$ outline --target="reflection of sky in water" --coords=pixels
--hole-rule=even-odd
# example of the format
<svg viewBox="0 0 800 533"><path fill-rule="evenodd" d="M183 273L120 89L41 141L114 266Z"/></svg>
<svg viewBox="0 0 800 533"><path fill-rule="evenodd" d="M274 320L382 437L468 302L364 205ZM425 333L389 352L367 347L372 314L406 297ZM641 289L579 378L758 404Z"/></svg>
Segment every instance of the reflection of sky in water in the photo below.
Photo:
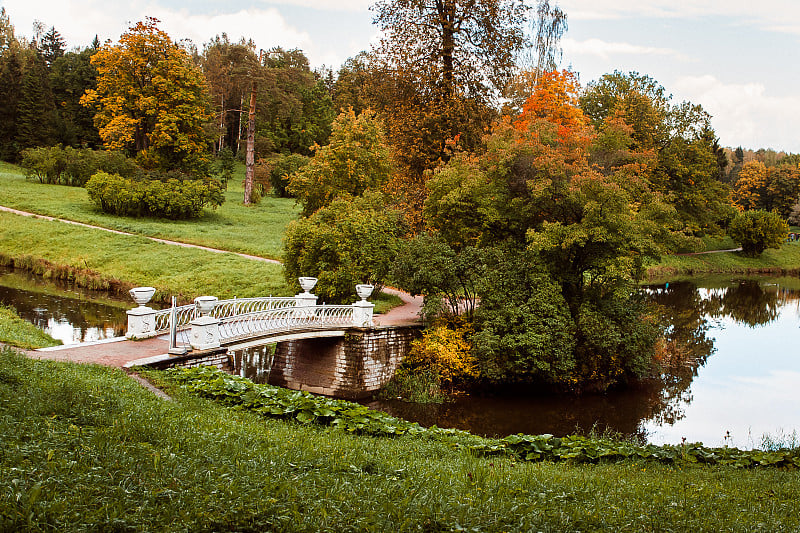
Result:
<svg viewBox="0 0 800 533"><path fill-rule="evenodd" d="M47 326L44 328L45 332L54 338L61 341L65 345L76 344L84 342L91 342L118 336L113 327L85 327L81 328L75 326L65 319L57 319L50 316L47 321Z"/></svg>
<svg viewBox="0 0 800 533"><path fill-rule="evenodd" d="M652 443L680 443L683 436L689 441L701 441L710 446L723 446L726 430L732 435L728 445L743 447L759 446L764 433L774 437L800 432L800 337L800 312L797 300L789 301L781 309L780 317L764 326L750 327L728 317L711 320L709 335L715 339L716 352L699 371L690 388L691 403L682 405L686 416L673 425L658 427L646 421L642 424Z"/></svg>

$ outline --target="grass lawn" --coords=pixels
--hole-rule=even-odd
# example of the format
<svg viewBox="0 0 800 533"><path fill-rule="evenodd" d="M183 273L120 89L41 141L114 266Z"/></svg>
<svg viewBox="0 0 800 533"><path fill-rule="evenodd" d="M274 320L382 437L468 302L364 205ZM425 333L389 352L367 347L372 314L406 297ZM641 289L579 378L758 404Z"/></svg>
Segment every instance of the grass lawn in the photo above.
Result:
<svg viewBox="0 0 800 533"><path fill-rule="evenodd" d="M394 437L364 437L333 428L264 419L253 413L231 409L173 390L174 401L160 400L116 369L23 359L5 348L0 355L0 509L0 530L7 531L626 531L788 531L800 528L800 472L791 470L691 466L682 468L633 461L618 464L520 463L506 457L482 458L448 440L423 435Z"/></svg>
<svg viewBox="0 0 800 533"><path fill-rule="evenodd" d="M186 301L200 295L209 294L223 298L274 295L289 295L291 291L284 281L282 266L248 259L226 253L222 254L158 243L142 237L113 234L104 231L5 213L0 213L0 259L47 277L73 277L82 285L94 288L115 288L121 291L133 286L152 286L157 289L156 298L168 302L170 296L175 295Z"/></svg>
<svg viewBox="0 0 800 533"><path fill-rule="evenodd" d="M297 216L299 210L293 199L283 199L266 196L258 206L246 207L242 205L243 192L241 184L245 167L239 165L237 172L229 184L225 203L215 210L205 209L204 214L198 221L170 221L162 219L122 217L101 213L89 199L87 192L84 188L41 184L37 181L25 179L23 170L17 166L0 161L0 205L35 213L82 222L123 231L278 259L282 253L282 240L286 225Z"/></svg>
<svg viewBox="0 0 800 533"><path fill-rule="evenodd" d="M745 256L740 252L725 252L694 255L674 255L664 256L658 264L650 266L648 270L648 278L653 279L666 279L678 276L705 273L732 273L745 274L768 273L790 273L796 275L800 268L800 242L785 243L779 250L767 249L759 258L750 258Z"/></svg>
<svg viewBox="0 0 800 533"><path fill-rule="evenodd" d="M33 349L58 345L62 343L53 338L34 325L18 316L14 310L8 307L0 305L0 343L6 344L26 349Z"/></svg>

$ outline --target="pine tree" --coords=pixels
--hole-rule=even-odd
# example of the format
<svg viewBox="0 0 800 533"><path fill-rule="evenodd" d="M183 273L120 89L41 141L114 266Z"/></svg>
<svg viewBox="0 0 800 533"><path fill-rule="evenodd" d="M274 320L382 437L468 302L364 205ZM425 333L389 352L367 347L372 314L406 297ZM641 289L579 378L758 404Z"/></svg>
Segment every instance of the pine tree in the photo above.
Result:
<svg viewBox="0 0 800 533"><path fill-rule="evenodd" d="M53 96L50 87L48 72L43 59L37 55L29 60L22 77L22 90L18 105L17 141L20 149L42 146L47 146L53 143L54 137L54 111Z"/></svg>
<svg viewBox="0 0 800 533"><path fill-rule="evenodd" d="M22 76L22 71L18 54L8 49L0 56L0 101L3 105L0 105L0 159L10 161L15 160L18 154L17 141L17 110L20 97Z"/></svg>
<svg viewBox="0 0 800 533"><path fill-rule="evenodd" d="M52 26L49 31L42 37L40 45L40 52L47 66L50 67L56 59L63 56L66 47L64 39L58 31Z"/></svg>

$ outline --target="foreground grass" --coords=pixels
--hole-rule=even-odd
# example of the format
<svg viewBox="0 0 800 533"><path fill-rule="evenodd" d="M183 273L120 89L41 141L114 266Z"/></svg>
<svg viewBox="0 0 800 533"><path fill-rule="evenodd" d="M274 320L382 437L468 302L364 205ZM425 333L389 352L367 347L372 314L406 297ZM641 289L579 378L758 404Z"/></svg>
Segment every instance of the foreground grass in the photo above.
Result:
<svg viewBox="0 0 800 533"><path fill-rule="evenodd" d="M749 274L765 273L786 274L797 274L800 269L800 242L786 243L778 250L771 249L767 250L757 258L747 257L740 252L725 252L694 255L674 255L664 256L658 264L651 266L648 270L648 278L653 279L662 279L673 278L677 276L707 273L726 273Z"/></svg>
<svg viewBox="0 0 800 533"><path fill-rule="evenodd" d="M124 291L133 286L152 286L157 289L156 298L166 302L172 294L185 301L205 293L223 298L274 295L287 295L291 292L284 280L281 266L248 259L226 253L216 253L158 243L143 237L120 235L98 230L0 212L0 263L13 265L47 277L69 278L86 287Z"/></svg>
<svg viewBox="0 0 800 533"><path fill-rule="evenodd" d="M8 307L0 305L0 343L6 344L26 349L33 349L58 345L62 342L56 340L34 325L18 316L14 310Z"/></svg>
<svg viewBox="0 0 800 533"><path fill-rule="evenodd" d="M299 210L292 199L265 197L258 206L246 207L242 205L243 194L242 190L243 166L239 166L236 176L229 183L225 203L215 210L207 209L199 220L189 221L170 221L163 219L112 216L99 211L89 199L85 189L56 185L45 185L25 179L23 169L14 165L0 162L0 205L45 215L77 221L123 231L277 259L282 255L282 240L286 225L297 216Z"/></svg>
<svg viewBox="0 0 800 533"><path fill-rule="evenodd" d="M387 438L357 436L338 429L263 419L251 413L224 408L173 390L175 402L160 400L114 369L22 359L5 349L0 355L0 481L0 531L504 531L761 531L796 530L800 525L800 473L793 471L696 467L685 469L632 462L612 465L517 463L507 458L479 458L453 444L422 435Z"/></svg>

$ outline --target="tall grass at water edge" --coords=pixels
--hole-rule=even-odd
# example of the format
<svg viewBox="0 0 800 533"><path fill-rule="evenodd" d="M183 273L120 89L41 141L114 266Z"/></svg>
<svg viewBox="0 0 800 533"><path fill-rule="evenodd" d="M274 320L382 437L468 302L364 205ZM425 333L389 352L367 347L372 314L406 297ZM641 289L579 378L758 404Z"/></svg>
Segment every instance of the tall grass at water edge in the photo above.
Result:
<svg viewBox="0 0 800 533"><path fill-rule="evenodd" d="M0 531L668 531L790 531L800 527L800 476L797 471L735 469L723 467L672 467L634 462L593 465L516 462L508 457L477 457L455 442L423 435L390 438L358 436L334 428L265 419L248 412L222 407L172 388L173 402L159 399L115 369L25 359L4 348L0 354L0 490Z"/></svg>
<svg viewBox="0 0 800 533"><path fill-rule="evenodd" d="M152 286L157 289L156 300L167 301L173 294L186 301L200 295L208 294L224 298L291 294L283 278L282 266L248 259L227 253L216 253L158 243L143 237L120 235L98 230L0 212L0 264L23 268L43 276L70 279L90 288L109 289L123 292L134 286Z"/></svg>

